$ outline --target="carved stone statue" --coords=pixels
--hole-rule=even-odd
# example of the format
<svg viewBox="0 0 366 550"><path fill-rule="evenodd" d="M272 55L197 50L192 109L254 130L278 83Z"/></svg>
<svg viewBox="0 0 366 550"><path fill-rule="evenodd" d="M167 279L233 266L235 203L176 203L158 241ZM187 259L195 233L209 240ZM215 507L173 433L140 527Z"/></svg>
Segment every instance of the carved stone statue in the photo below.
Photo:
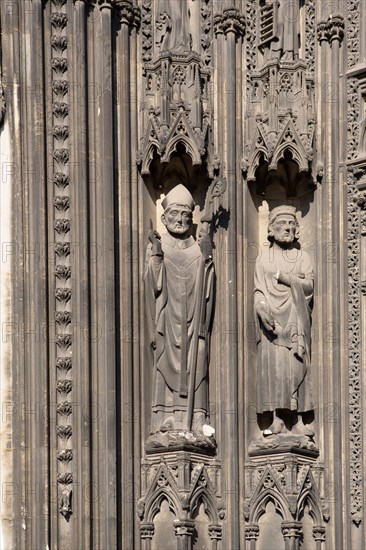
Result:
<svg viewBox="0 0 366 550"><path fill-rule="evenodd" d="M190 193L183 185L179 184L168 193L162 203L164 210L162 221L168 232L160 236L156 230L150 229L148 236L150 243L147 248L145 282L145 291L147 299L151 344L154 351L154 374L151 433L160 433L184 431L207 436L212 428L206 424L207 420L208 400L207 374L213 301L214 269L212 257L212 242L207 232L202 231L198 243L189 233L192 225L193 199Z"/></svg>
<svg viewBox="0 0 366 550"><path fill-rule="evenodd" d="M284 61L293 61L297 59L299 54L300 18L300 11L299 0L267 0L261 4L263 8L268 6L272 8L273 27L273 37L270 43L270 58L280 59Z"/></svg>
<svg viewBox="0 0 366 550"><path fill-rule="evenodd" d="M301 249L297 242L299 229L295 208L290 206L278 206L269 213L268 237L272 246L260 255L256 261L255 274L254 304L257 332L257 412L261 415L273 414L268 422L272 424L262 433L266 436L281 433L289 433L312 437L314 433L310 424L304 424L303 415L314 410L310 378L311 310L311 302L313 295L313 268L309 255Z"/></svg>
<svg viewBox="0 0 366 550"><path fill-rule="evenodd" d="M189 13L187 0L158 0L157 13L157 42L161 52L169 51L180 54L191 51L191 36L189 26Z"/></svg>

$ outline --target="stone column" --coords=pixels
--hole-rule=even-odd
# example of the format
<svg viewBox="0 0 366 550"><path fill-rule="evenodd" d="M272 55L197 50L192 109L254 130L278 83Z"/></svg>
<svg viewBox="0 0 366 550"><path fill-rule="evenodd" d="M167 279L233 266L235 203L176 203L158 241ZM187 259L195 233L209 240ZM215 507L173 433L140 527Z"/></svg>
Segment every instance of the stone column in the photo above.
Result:
<svg viewBox="0 0 366 550"><path fill-rule="evenodd" d="M93 538L95 546L100 549L117 547L117 494L116 479L117 473L116 432L116 282L115 278L116 268L115 210L116 204L115 188L114 141L115 129L113 57L114 41L111 35L114 31L113 20L114 3L110 0L102 1L94 1L87 20L88 30L88 81L92 89L88 99L89 129L88 135L89 149L89 161L88 174L89 178L90 232L89 266L90 270L90 318L92 327L96 329L96 336L91 343L91 364L84 366L89 369L91 380L90 402L94 413L91 438L92 444L92 458L91 462L93 495Z"/></svg>
<svg viewBox="0 0 366 550"><path fill-rule="evenodd" d="M192 550L192 539L194 531L194 520L184 519L186 520L175 520L174 522L175 534L177 538L177 550Z"/></svg>
<svg viewBox="0 0 366 550"><path fill-rule="evenodd" d="M141 538L141 550L151 550L151 546L152 540L154 533L155 528L153 523L144 523L146 524L141 524L140 528Z"/></svg>
<svg viewBox="0 0 366 550"><path fill-rule="evenodd" d="M322 550L325 540L326 531L325 527L321 526L314 526L313 529L313 537L316 542L316 550Z"/></svg>
<svg viewBox="0 0 366 550"><path fill-rule="evenodd" d="M137 148L137 49L136 30L139 23L139 12L131 1L117 0L119 24L116 39L116 85L117 129L116 165L118 172L117 186L118 208L118 248L117 255L119 272L117 286L117 294L119 307L118 330L118 346L119 368L117 373L120 395L120 408L118 412L121 425L121 483L119 487L121 507L122 533L122 547L133 547L135 540L139 540L139 528L133 503L140 493L140 444L141 440L139 362L140 329L144 326L140 319L140 308L145 309L139 300L142 290L140 286L142 279L139 263L139 240L138 231L141 208L136 164L134 160ZM126 448L134 449L129 454L122 452Z"/></svg>
<svg viewBox="0 0 366 550"><path fill-rule="evenodd" d="M217 525L210 525L208 529L211 542L211 550L218 550L219 548L220 542L222 539L222 527Z"/></svg>
<svg viewBox="0 0 366 550"><path fill-rule="evenodd" d="M96 496L92 492L92 474L90 466L92 424L97 418L95 405L90 403L91 379L89 369L91 358L91 346L98 338L98 329L94 324L90 324L90 279L89 266L96 261L95 243L89 251L89 230L87 220L90 214L89 205L89 187L87 150L88 146L88 118L87 93L94 93L94 87L87 82L87 60L88 52L86 26L88 8L85 0L75 0L70 10L68 41L68 60L71 85L70 90L70 152L72 160L70 170L70 203L73 233L73 252L70 270L73 295L73 348L72 360L73 400L77 405L73 408L73 439L75 451L73 460L75 488L73 493L74 519L73 540L72 545L76 548L87 548L91 545L92 525L92 503Z"/></svg>
<svg viewBox="0 0 366 550"><path fill-rule="evenodd" d="M344 365L348 363L342 352L342 344L346 329L345 301L341 297L340 291L346 278L347 252L342 244L347 238L345 231L346 221L346 215L343 179L343 171L340 166L341 156L340 133L343 113L340 90L342 82L340 75L343 71L340 59L340 48L344 33L344 21L342 15L329 16L328 25L328 34L330 49L332 96L329 98L327 144L328 153L326 167L329 172L325 182L326 188L323 198L324 202L324 221L329 229L326 233L326 246L331 248L331 257L328 248L325 259L327 291L327 309L331 322L332 337L330 342L325 342L328 349L326 359L333 365L331 377L328 370L328 386L330 393L331 401L336 404L336 411L338 422L330 423L325 427L330 435L329 440L332 458L338 457L343 444L342 437L341 422L345 420L344 400L342 394L342 389L346 381ZM342 511L343 494L331 513L334 522L341 524L343 516ZM334 462L332 480L336 487L342 488L342 468ZM336 546L342 545L341 541L337 541ZM339 488L339 496L342 494Z"/></svg>
<svg viewBox="0 0 366 550"><path fill-rule="evenodd" d="M16 276L17 270L12 260L15 250L15 229L13 208L16 208L12 194L19 184L12 168L14 164L14 153L11 138L11 124L5 108L5 98L1 81L2 69L0 64L0 170L2 175L0 193L0 240L3 249L7 250L7 254L2 253L2 260L0 266L0 317L2 321L2 337L0 345L0 397L3 410L8 412L2 415L2 424L0 432L0 485L3 489L3 497L0 502L0 524L3 548L12 548L16 539L14 535L14 507L18 505L9 494L14 492L11 488L14 482L14 439L12 434L15 405L13 401L12 383L14 370L13 337L16 328L11 310L12 282ZM8 31L9 17L2 19L3 24ZM9 498L3 498L6 491ZM2 45L0 41L0 61ZM7 486L8 490L4 491Z"/></svg>
<svg viewBox="0 0 366 550"><path fill-rule="evenodd" d="M345 379L347 359L340 344L346 339L346 301L341 291L346 277L346 255L342 243L346 241L345 229L346 225L346 213L342 163L344 154L341 130L344 126L343 116L346 111L341 93L343 82L341 75L343 71L342 56L339 50L345 28L342 15L330 15L327 20L318 23L318 38L321 47L318 74L323 74L319 88L320 99L318 115L319 121L321 155L324 160L324 177L317 193L318 215L321 220L316 248L317 256L317 276L321 305L318 309L319 343L319 355L323 364L319 387L319 439L323 442L324 462L329 465L327 481L330 487L337 487L339 498L336 507L332 501L330 514L334 519L336 525L342 523L342 465L336 460L343 445L341 425L345 418L344 398L341 393ZM335 540L328 543L341 547L345 541ZM327 367L332 364L332 372L330 377Z"/></svg>
<svg viewBox="0 0 366 550"><path fill-rule="evenodd" d="M215 33L222 45L221 56L222 74L218 75L217 88L222 91L222 102L219 106L217 116L221 118L223 142L221 145L224 162L224 171L228 184L226 193L227 201L226 207L229 213L229 225L226 239L222 241L222 283L225 288L222 289L223 308L218 322L225 333L225 345L221 347L220 361L217 366L223 370L225 364L225 379L220 398L222 407L220 420L222 424L221 441L222 455L226 464L225 484L227 496L227 510L228 524L226 545L231 548L239 548L239 491L238 484L239 474L237 457L239 452L238 439L238 283L237 273L238 201L237 191L239 186L237 159L239 158L237 148L237 135L241 130L236 121L237 95L236 68L239 57L237 53L237 40L240 41L245 29L245 19L236 8L226 8L221 15L215 16Z"/></svg>
<svg viewBox="0 0 366 550"><path fill-rule="evenodd" d="M246 550L254 550L256 549L256 545L259 534L259 526L256 524L250 524L245 526L245 534L246 546Z"/></svg>
<svg viewBox="0 0 366 550"><path fill-rule="evenodd" d="M300 539L302 532L302 527L301 522L282 522L282 531L285 541L285 550L299 550L299 545Z"/></svg>

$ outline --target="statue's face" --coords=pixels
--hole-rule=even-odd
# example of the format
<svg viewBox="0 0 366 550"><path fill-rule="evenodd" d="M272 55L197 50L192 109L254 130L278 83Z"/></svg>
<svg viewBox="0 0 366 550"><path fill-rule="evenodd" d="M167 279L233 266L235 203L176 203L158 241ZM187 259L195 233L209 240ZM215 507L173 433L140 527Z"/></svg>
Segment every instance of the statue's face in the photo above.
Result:
<svg viewBox="0 0 366 550"><path fill-rule="evenodd" d="M189 230L192 224L192 213L190 209L185 206L175 205L173 204L170 208L166 210L162 216L162 222L166 227L169 233L175 235L182 236L186 234Z"/></svg>
<svg viewBox="0 0 366 550"><path fill-rule="evenodd" d="M272 225L273 236L275 241L281 243L291 243L294 241L296 232L296 219L290 214L280 214L275 220Z"/></svg>

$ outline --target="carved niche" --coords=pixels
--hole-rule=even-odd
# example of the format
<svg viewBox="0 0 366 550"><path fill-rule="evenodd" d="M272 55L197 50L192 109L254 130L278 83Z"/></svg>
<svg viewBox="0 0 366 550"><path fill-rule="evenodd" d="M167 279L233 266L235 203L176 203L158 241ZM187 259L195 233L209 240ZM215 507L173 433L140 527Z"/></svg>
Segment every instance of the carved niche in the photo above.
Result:
<svg viewBox="0 0 366 550"><path fill-rule="evenodd" d="M161 163L168 163L180 144L189 156L193 166L201 165L203 157L207 160L208 172L211 177L218 162L213 153L210 133L212 112L210 93L212 27L211 22L212 0L202 0L193 4L186 0L178 2L174 0L158 0L153 3L148 0L142 6L142 33L144 37L143 54L144 65L143 118L143 133L137 161L140 165L142 175L150 175L150 165L156 153L160 158ZM195 20L199 16L199 25Z"/></svg>
<svg viewBox="0 0 366 550"><path fill-rule="evenodd" d="M314 82L314 63L315 9L313 1L301 2L289 2L274 0L260 0L255 19L259 20L259 32L247 30L251 47L255 47L256 54L248 52L249 56L247 63L249 71L248 84L247 134L250 138L244 152L242 167L248 182L259 180L257 170L260 166L263 172L259 179L265 180L268 173L276 171L280 162L293 161L297 166L297 170L291 177L288 186L291 190L296 184L297 173L304 174L308 172L313 158L313 141L315 125ZM302 20L306 21L306 38L300 36L305 25L301 25ZM263 183L259 193L264 194Z"/></svg>

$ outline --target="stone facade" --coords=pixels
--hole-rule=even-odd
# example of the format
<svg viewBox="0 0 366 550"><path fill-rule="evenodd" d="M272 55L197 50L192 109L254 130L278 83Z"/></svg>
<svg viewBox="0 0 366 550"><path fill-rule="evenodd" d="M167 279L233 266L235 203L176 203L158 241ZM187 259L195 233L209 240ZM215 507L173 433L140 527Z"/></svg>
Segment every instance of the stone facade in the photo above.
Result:
<svg viewBox="0 0 366 550"><path fill-rule="evenodd" d="M366 4L357 0L327 2L316 0L3 0L0 5L0 170L1 299L0 394L2 398L0 548L12 549L201 549L228 550L365 548L366 544L365 517L364 386L366 307ZM275 254L267 221L278 206L286 210L295 261L283 240ZM285 293L291 305L291 327L281 326L277 292ZM304 370L286 380L287 356ZM303 408L299 397L305 379L313 397ZM149 241L153 259L150 267L156 276L146 279L146 251ZM149 291L157 305L149 322L146 306ZM162 330L161 315L169 301L169 330ZM259 406L258 394L282 401ZM276 376L261 368L269 356ZM170 368L181 385L176 389L167 374ZM307 284L308 311L299 290ZM186 267L193 257L197 268ZM261 284L267 276L274 286Z"/></svg>

